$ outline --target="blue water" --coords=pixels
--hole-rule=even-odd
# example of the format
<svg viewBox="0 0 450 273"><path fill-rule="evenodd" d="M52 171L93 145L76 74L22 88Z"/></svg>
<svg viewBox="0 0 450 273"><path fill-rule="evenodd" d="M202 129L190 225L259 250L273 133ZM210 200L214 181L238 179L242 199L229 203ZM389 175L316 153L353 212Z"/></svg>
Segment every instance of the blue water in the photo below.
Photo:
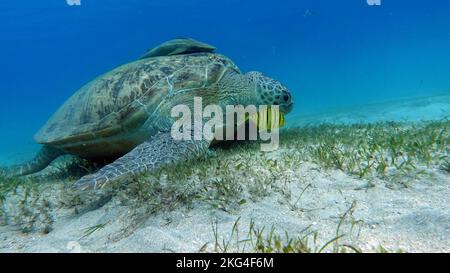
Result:
<svg viewBox="0 0 450 273"><path fill-rule="evenodd" d="M369 6L365 0L277 0L224 0L220 1L202 0L108 0L81 0L81 6L69 6L65 0L1 0L0 5L0 77L1 81L0 120L0 160L20 160L37 148L32 139L33 135L62 103L81 86L96 76L142 55L149 48L174 37L191 37L215 45L220 52L232 58L243 71L258 70L285 83L295 93L296 101L295 113L319 112L330 108L355 105L406 97L425 96L450 93L450 0L381 0L381 6Z"/></svg>

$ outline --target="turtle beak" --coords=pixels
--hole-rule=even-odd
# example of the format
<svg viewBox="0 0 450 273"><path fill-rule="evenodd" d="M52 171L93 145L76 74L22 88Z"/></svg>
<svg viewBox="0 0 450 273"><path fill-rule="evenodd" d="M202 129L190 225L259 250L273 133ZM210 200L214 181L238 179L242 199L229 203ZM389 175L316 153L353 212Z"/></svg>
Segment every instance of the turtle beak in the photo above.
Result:
<svg viewBox="0 0 450 273"><path fill-rule="evenodd" d="M280 105L280 109L284 114L288 114L289 113L293 110L294 106L294 102L292 98L290 100L285 103L284 103Z"/></svg>
<svg viewBox="0 0 450 273"><path fill-rule="evenodd" d="M294 107L294 103L295 102L291 101L292 102L285 107L286 108L285 113L286 114L290 113L293 109Z"/></svg>

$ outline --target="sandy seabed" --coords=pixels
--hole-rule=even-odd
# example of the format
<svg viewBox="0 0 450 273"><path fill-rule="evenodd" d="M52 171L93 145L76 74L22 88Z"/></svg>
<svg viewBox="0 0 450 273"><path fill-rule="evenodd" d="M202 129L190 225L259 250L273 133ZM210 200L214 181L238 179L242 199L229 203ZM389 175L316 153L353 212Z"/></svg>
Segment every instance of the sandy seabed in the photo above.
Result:
<svg viewBox="0 0 450 273"><path fill-rule="evenodd" d="M436 168L428 171L433 175L418 178L407 187L389 187L384 181L360 179L338 170L325 169L311 162L305 161L298 163L296 168L286 171L278 183L280 187L257 200L248 200L237 208L226 210L200 203L187 207L177 207L173 210L148 214L138 225L130 227L130 220L136 213L118 197L112 197L100 205L80 211L65 207L48 206L42 210L51 215L51 228L44 232L24 232L18 226L6 223L0 227L0 252L197 252L202 251L213 252L218 250L216 242L230 242L228 252L254 251L250 243L236 243L247 238L250 225L269 232L273 226L282 239L286 232L290 237L303 236L307 232L317 232L316 242L310 241L312 248L322 246L337 235L345 235L338 242L343 245L351 245L367 252L379 251L381 247L391 251L422 252L450 252L450 173ZM352 123L364 120L371 122L386 120L409 120L440 119L449 115L450 95L433 98L392 103L305 117L295 116L290 118L290 126L309 124L320 122ZM55 184L42 193L48 195L49 202L59 198L65 186L62 182ZM13 216L21 202L11 196L4 204L4 209ZM266 155L270 159L283 161L283 157L289 150L281 149ZM330 253L334 249L330 247L324 250ZM290 198L285 197L288 191Z"/></svg>

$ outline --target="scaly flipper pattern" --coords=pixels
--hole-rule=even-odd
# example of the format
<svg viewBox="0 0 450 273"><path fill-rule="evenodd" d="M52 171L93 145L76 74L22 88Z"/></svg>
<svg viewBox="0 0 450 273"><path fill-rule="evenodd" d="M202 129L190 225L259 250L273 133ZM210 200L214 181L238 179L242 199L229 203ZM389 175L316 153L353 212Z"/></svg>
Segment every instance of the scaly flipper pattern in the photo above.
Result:
<svg viewBox="0 0 450 273"><path fill-rule="evenodd" d="M9 177L22 176L32 174L40 171L44 169L52 162L58 157L66 154L65 152L57 148L49 146L44 146L34 158L25 164L9 167L5 169L6 175Z"/></svg>
<svg viewBox="0 0 450 273"><path fill-rule="evenodd" d="M100 189L111 182L115 182L128 177L148 171L156 169L168 164L199 158L207 153L209 146L209 141L180 141L174 140L169 132L165 132L154 135L147 141L138 146L127 154L101 169L96 173L83 177L73 185L73 189L78 190Z"/></svg>

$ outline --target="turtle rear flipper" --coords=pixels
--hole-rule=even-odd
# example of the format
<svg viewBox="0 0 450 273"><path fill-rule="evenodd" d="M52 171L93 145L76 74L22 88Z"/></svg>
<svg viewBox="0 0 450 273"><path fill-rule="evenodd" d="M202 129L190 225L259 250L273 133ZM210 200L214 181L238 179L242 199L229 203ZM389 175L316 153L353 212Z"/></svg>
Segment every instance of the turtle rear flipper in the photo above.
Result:
<svg viewBox="0 0 450 273"><path fill-rule="evenodd" d="M67 154L60 149L45 145L33 159L28 162L23 164L10 167L7 168L6 171L7 176L15 177L16 176L22 176L36 173L44 169L51 163L60 156Z"/></svg>
<svg viewBox="0 0 450 273"><path fill-rule="evenodd" d="M143 173L159 168L168 164L190 160L204 156L208 150L210 142L206 141L182 141L174 140L168 131L163 133L159 133L154 136L111 164L104 167L94 174L83 177L72 186L74 190L100 189L111 182L116 182L131 176Z"/></svg>

